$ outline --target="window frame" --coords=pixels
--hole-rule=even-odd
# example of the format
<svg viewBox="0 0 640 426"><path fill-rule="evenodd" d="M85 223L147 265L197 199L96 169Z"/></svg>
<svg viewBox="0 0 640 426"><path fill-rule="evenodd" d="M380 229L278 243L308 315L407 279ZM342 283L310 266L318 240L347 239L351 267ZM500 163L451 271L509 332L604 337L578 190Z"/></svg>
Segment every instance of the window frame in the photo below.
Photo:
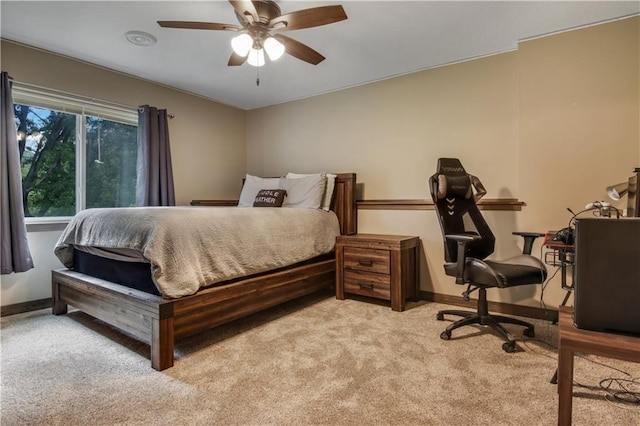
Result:
<svg viewBox="0 0 640 426"><path fill-rule="evenodd" d="M138 108L101 101L91 98L59 92L39 87L34 88L14 83L12 89L13 104L19 104L52 110L76 115L75 179L75 214L86 209L86 157L87 153L86 122L86 117L96 117L138 127ZM28 228L37 229L33 225L53 224L52 225L68 223L72 216L45 216L41 217L24 217Z"/></svg>

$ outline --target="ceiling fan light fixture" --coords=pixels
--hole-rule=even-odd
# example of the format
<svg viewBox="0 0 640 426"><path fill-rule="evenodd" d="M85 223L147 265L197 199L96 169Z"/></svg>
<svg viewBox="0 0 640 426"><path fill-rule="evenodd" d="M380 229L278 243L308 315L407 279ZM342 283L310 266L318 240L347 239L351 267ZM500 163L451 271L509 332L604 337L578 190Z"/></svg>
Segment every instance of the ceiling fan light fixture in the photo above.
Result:
<svg viewBox="0 0 640 426"><path fill-rule="evenodd" d="M260 67L264 65L265 65L264 49L258 49L251 48L249 52L247 60L248 64L253 66L256 67Z"/></svg>
<svg viewBox="0 0 640 426"><path fill-rule="evenodd" d="M264 42L264 50L266 50L268 57L269 55L270 60L274 61L280 58L284 54L285 50L285 46L279 41L272 37L268 37Z"/></svg>
<svg viewBox="0 0 640 426"><path fill-rule="evenodd" d="M227 31L234 31L237 35L231 41L233 51L226 65L234 67L242 65L246 62L253 66L259 67L265 65L265 55L269 56L269 61L275 61L285 53L310 64L316 65L323 61L325 57L307 45L280 33L271 36L271 31L285 31L298 30L326 25L345 20L347 16L342 6L336 5L315 7L294 11L283 15L277 0L228 0L232 6L239 25L210 22L182 21L156 21L163 28Z"/></svg>
<svg viewBox="0 0 640 426"><path fill-rule="evenodd" d="M235 37L231 40L232 49L233 49L235 53L243 57L247 56L247 55L252 47L254 42L251 36L246 33L242 34Z"/></svg>

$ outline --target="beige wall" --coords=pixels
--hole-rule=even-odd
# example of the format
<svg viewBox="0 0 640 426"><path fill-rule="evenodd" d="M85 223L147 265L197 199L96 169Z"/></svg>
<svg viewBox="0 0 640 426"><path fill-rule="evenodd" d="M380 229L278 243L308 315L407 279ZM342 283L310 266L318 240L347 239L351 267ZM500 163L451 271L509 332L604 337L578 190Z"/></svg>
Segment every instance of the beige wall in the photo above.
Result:
<svg viewBox="0 0 640 426"><path fill-rule="evenodd" d="M528 195L526 202L571 208L576 212L588 202L605 198L603 187L627 180L634 167L640 166L639 110L640 46L640 17L606 24L521 43L519 47L520 115L520 179L522 188ZM554 223L558 226L567 225L560 219L568 217L564 213L558 218L555 209L527 210L523 214L528 224ZM626 199L619 206L624 207Z"/></svg>
<svg viewBox="0 0 640 426"><path fill-rule="evenodd" d="M241 180L245 173L246 157L245 133L246 112L163 86L64 57L2 40L1 48L1 65L16 81L125 105L135 106L146 104L166 109L175 116L169 124L175 187L177 205L187 205L193 199L233 199L239 196ZM62 266L53 255L53 246L59 236L59 232L29 232L29 241L36 268L25 273L2 276L0 297L2 306L50 297L50 270Z"/></svg>
<svg viewBox="0 0 640 426"><path fill-rule="evenodd" d="M637 17L523 42L516 51L447 66L329 94L248 112L247 134L247 172L272 176L290 171L355 171L364 186L364 199L428 198L427 179L434 171L438 156L460 157L468 171L481 178L491 198L517 198L527 203L521 212L484 212L498 239L497 258L519 253L521 242L510 233L515 230L548 231L566 226L570 218L567 206L578 212L587 202L606 199L605 186L625 180L640 163L639 51L640 21ZM431 211L359 211L359 231L420 235L426 255L422 262L421 289L458 296L463 290L442 273L442 242L435 214ZM526 287L490 294L490 299L538 307L541 287ZM557 307L563 296L556 279L545 291L545 303ZM539 241L534 250L540 253Z"/></svg>
<svg viewBox="0 0 640 426"><path fill-rule="evenodd" d="M469 145L485 147L464 163L472 171L479 165L494 161L494 152L500 151L511 157L517 155L513 141L518 137L517 118L517 54L511 53L435 69L281 105L249 111L247 131L247 170L262 174L276 174L289 170L332 170L357 172L359 181L364 183L365 199L428 198L426 179L434 171L433 159L443 155L464 155ZM491 175L483 177L486 185L494 189L506 182L512 192L517 164L509 163L504 167L492 169Z"/></svg>

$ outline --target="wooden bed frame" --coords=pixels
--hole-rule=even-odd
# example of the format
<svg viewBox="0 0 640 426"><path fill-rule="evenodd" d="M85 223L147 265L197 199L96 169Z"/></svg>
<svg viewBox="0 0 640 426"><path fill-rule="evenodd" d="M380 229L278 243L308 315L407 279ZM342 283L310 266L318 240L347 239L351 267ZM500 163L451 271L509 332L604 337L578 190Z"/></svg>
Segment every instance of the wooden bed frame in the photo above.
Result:
<svg viewBox="0 0 640 426"><path fill-rule="evenodd" d="M268 273L206 288L193 295L177 299L167 299L104 280L70 270L52 270L53 315L67 314L67 306L71 305L88 314L124 331L149 344L151 351L151 366L158 371L174 366L174 342L180 339L325 288L335 285L335 256L328 259L296 265ZM337 214L342 234L354 234L357 230L357 217L355 191L356 173L343 173L337 175L332 210Z"/></svg>

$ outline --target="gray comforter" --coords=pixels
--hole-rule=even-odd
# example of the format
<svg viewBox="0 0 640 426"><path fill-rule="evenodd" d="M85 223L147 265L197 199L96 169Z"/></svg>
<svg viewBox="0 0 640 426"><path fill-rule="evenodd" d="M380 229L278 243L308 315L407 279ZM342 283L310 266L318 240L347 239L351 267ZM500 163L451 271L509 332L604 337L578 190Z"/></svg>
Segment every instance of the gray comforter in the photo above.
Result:
<svg viewBox="0 0 640 426"><path fill-rule="evenodd" d="M73 246L114 250L123 249L139 253L150 265L154 282L164 297L173 298L194 294L201 287L226 280L266 271L300 262L332 251L339 231L339 223L334 213L310 209L274 208L151 207L138 208L88 209L79 213L71 220L55 246L54 252L66 267L73 268Z"/></svg>

